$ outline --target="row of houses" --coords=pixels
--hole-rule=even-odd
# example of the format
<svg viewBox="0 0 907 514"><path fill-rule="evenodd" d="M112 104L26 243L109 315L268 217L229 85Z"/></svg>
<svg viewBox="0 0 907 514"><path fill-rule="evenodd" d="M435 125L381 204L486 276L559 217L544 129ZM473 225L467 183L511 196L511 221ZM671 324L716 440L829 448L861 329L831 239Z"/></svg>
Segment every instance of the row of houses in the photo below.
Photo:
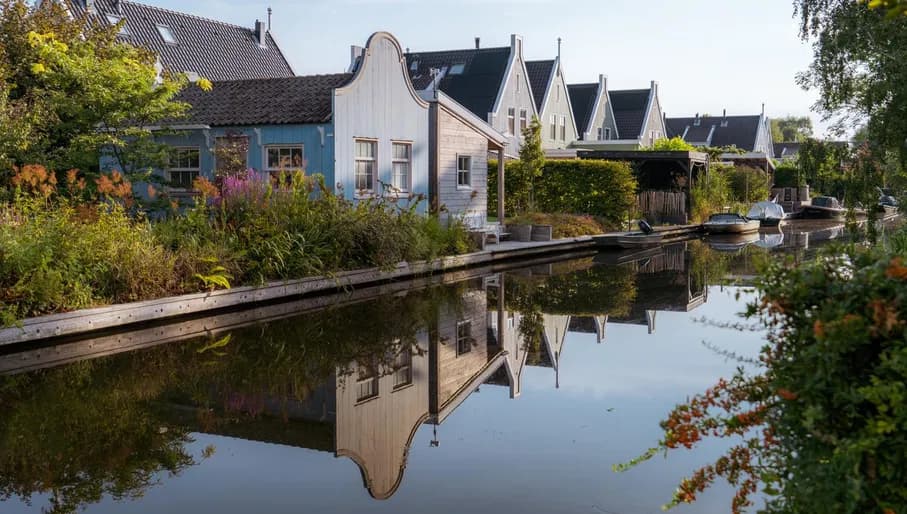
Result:
<svg viewBox="0 0 907 514"><path fill-rule="evenodd" d="M476 37L474 48L436 51L405 50L395 37L383 31L370 36L364 47L352 46L349 65L338 66L343 72L326 75L296 76L266 23L259 21L247 28L124 0L63 0L72 16L86 16L92 22L118 26L120 39L149 48L158 54L160 68L214 81L212 92L190 86L178 98L192 105L188 117L165 125L159 139L174 148L170 166L160 172L171 184L173 194L189 193L195 176L214 176L227 159L215 157L232 148L249 168L270 172L300 170L324 175L326 183L351 200L384 196L405 203L424 197L420 210L433 209L463 218L476 227L486 226L488 156L498 159L501 178L504 159L516 157L522 144L522 132L535 117L541 122L543 146L551 157L573 157L583 150L637 150L661 138L679 136L692 143L707 146L735 146L753 156L773 156L770 124L764 113L752 116L669 118L664 115L657 81L637 90L610 90L605 74L596 83L572 84L567 79L560 53L552 60L525 60L522 37L512 34L509 46L484 48ZM106 158L101 167L120 168L120 163Z"/></svg>

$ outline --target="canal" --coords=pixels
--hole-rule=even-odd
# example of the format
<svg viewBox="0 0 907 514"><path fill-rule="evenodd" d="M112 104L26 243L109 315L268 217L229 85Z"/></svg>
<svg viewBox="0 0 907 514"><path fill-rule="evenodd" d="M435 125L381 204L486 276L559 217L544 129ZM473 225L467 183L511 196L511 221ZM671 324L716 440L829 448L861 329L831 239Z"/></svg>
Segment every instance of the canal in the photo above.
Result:
<svg viewBox="0 0 907 514"><path fill-rule="evenodd" d="M761 333L721 327L736 322L754 293L747 287L759 258L780 258L772 250L802 255L810 237L790 234L785 238L762 238L752 244L689 242L633 254L600 254L457 276L443 284L381 289L368 296L339 295L329 302L263 306L236 324L237 313L40 348L6 350L0 357L0 509L4 514L50 512L123 513L474 512L577 512L628 514L659 512L681 477L718 456L727 442L714 442L617 474L610 469L651 447L660 437L659 421L675 405L732 373L763 344ZM720 485L680 512L728 512L733 491Z"/></svg>

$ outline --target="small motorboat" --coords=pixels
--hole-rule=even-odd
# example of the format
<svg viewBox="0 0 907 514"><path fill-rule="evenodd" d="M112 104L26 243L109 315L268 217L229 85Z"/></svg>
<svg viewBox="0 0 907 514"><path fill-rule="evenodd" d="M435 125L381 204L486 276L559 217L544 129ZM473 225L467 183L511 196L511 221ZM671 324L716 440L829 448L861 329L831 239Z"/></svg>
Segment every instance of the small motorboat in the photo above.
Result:
<svg viewBox="0 0 907 514"><path fill-rule="evenodd" d="M757 203L751 207L746 217L752 220L759 220L761 227L777 227L785 220L790 216L784 212L783 206L771 201L764 201Z"/></svg>
<svg viewBox="0 0 907 514"><path fill-rule="evenodd" d="M737 213L722 213L711 215L708 221L703 224L704 229L707 234L746 234L758 232L760 225L760 221L756 220L752 220Z"/></svg>
<svg viewBox="0 0 907 514"><path fill-rule="evenodd" d="M706 241L709 247L715 251L725 253L736 253L742 250L748 246L757 243L760 239L760 235L757 233L727 233L707 236Z"/></svg>
<svg viewBox="0 0 907 514"><path fill-rule="evenodd" d="M646 234L646 233L641 232L639 233L630 233L618 236L615 240L616 246L626 249L641 248L647 248L657 246L661 244L664 238L663 234L655 233Z"/></svg>
<svg viewBox="0 0 907 514"><path fill-rule="evenodd" d="M840 221L845 219L847 211L836 197L820 196L813 198L811 204L803 205L800 214L802 218L809 219L824 219Z"/></svg>

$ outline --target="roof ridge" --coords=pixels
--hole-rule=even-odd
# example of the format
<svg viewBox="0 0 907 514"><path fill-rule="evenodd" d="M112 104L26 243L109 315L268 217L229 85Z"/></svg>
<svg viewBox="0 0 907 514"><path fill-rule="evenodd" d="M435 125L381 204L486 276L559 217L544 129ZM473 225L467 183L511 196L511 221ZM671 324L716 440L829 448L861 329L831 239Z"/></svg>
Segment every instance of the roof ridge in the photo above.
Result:
<svg viewBox="0 0 907 514"><path fill-rule="evenodd" d="M255 29L244 26L189 13L143 3L130 0L122 0L124 3L136 5L168 13L187 17L202 21L210 22L216 24L238 29L242 29L251 32ZM266 31L270 34L270 30Z"/></svg>
<svg viewBox="0 0 907 514"><path fill-rule="evenodd" d="M354 75L354 73L342 72L340 73L317 74L305 75L296 75L289 77L270 77L246 79L242 79L219 81L212 82L214 85L225 84L276 81L286 80L303 79L331 78L350 77Z"/></svg>
<svg viewBox="0 0 907 514"><path fill-rule="evenodd" d="M567 84L567 88L574 87L595 87L599 86L599 82L595 82L591 83L585 83Z"/></svg>
<svg viewBox="0 0 907 514"><path fill-rule="evenodd" d="M441 53L464 52L474 52L497 51L505 50L510 51L510 46L504 46L502 47L472 48L468 48L445 50L414 51L410 49L409 53L404 51L404 55L409 55L413 56L421 54Z"/></svg>

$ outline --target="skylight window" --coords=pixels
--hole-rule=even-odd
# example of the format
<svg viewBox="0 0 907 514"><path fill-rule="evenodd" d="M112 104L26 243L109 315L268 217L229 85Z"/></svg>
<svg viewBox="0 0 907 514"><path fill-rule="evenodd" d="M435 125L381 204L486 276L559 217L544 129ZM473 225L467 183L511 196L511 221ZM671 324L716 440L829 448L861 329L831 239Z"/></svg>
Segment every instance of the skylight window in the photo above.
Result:
<svg viewBox="0 0 907 514"><path fill-rule="evenodd" d="M451 66L449 73L451 75L459 75L463 73L465 68L465 64L461 63L459 63Z"/></svg>
<svg viewBox="0 0 907 514"><path fill-rule="evenodd" d="M157 25L157 29L165 43L170 44L177 44L177 40L170 27L165 25Z"/></svg>
<svg viewBox="0 0 907 514"><path fill-rule="evenodd" d="M109 23L113 26L115 26L120 23L123 19L122 17L108 14L106 17ZM125 22L124 22L119 31L119 35L129 35L130 33Z"/></svg>

